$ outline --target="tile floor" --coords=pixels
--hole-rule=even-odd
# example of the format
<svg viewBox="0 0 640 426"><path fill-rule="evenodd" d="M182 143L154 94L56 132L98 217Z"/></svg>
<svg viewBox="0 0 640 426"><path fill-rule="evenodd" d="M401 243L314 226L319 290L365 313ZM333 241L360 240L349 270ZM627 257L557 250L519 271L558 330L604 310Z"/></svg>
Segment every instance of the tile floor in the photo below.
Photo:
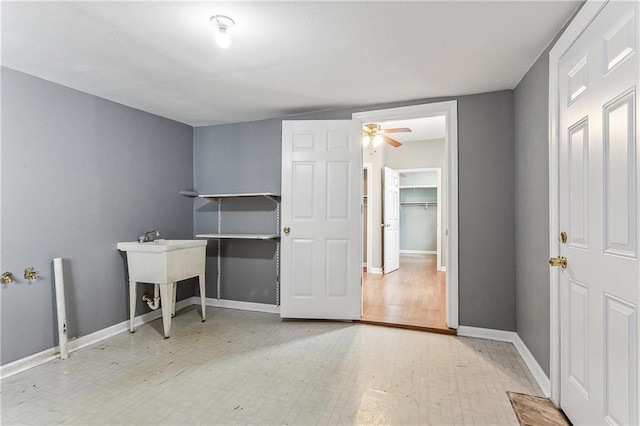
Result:
<svg viewBox="0 0 640 426"><path fill-rule="evenodd" d="M56 360L1 381L1 424L143 425L258 424L314 425L391 424L466 424L479 425L518 424L505 391L541 395L540 390L513 346L507 343L362 324L316 321L281 321L277 315L208 307L206 324L200 322L197 308L193 306L179 312L172 324L172 338L162 339L160 319L140 327L134 334L124 333L73 353L66 361Z"/></svg>

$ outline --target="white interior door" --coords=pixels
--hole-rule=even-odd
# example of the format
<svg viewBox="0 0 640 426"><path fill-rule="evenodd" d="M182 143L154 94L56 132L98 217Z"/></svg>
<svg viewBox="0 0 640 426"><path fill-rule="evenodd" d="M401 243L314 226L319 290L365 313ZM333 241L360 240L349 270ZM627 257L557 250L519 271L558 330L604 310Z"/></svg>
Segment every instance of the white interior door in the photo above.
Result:
<svg viewBox="0 0 640 426"><path fill-rule="evenodd" d="M362 252L361 197L362 177L361 124L352 120L326 121L282 121L282 179L281 222L283 229L281 233L281 318L345 319L350 320L361 318L362 297Z"/></svg>
<svg viewBox="0 0 640 426"><path fill-rule="evenodd" d="M560 405L574 424L638 424L638 326L637 309L639 301L638 222L638 121L637 100L639 67L638 44L638 2L611 2L605 6L559 62L559 230L567 233L566 243L560 243L560 255L567 258L568 267L560 270Z"/></svg>
<svg viewBox="0 0 640 426"><path fill-rule="evenodd" d="M399 235L399 219L400 215L399 192L399 173L391 168L385 167L384 172L383 228L383 272L386 274L399 269L400 240Z"/></svg>

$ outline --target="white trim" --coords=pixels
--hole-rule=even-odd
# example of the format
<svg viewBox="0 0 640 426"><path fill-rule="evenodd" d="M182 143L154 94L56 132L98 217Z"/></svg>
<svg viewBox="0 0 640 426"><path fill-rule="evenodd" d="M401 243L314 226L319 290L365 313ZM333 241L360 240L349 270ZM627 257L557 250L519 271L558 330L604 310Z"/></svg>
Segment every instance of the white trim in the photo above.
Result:
<svg viewBox="0 0 640 426"><path fill-rule="evenodd" d="M402 250L401 248L400 253L401 254L437 254L437 251L421 250Z"/></svg>
<svg viewBox="0 0 640 426"><path fill-rule="evenodd" d="M458 127L457 100L446 101L380 110L357 112L352 114L352 118L369 122L431 117L444 115L446 119L445 139L446 167L448 189L447 222L448 226L447 233L448 243L446 281L446 318L447 326L454 329L458 328L459 318L458 245L458 138L457 131Z"/></svg>
<svg viewBox="0 0 640 426"><path fill-rule="evenodd" d="M508 342L513 343L516 332L484 328L475 327L467 326L459 326L457 334L459 336L467 337L480 338L491 340Z"/></svg>
<svg viewBox="0 0 640 426"><path fill-rule="evenodd" d="M439 266L438 271L442 272L446 272L447 270L447 268L443 266L444 267L440 267Z"/></svg>
<svg viewBox="0 0 640 426"><path fill-rule="evenodd" d="M271 313L280 314L280 307L276 305L258 303L221 299L209 298L205 298L205 302L206 306L235 309L249 311ZM197 301L199 304L199 297L194 297Z"/></svg>
<svg viewBox="0 0 640 426"><path fill-rule="evenodd" d="M365 270L367 267L367 262L363 262L363 264L362 265Z"/></svg>
<svg viewBox="0 0 640 426"><path fill-rule="evenodd" d="M550 397L550 381L543 369L538 363L518 334L516 332L513 343L512 342L527 366L536 381L546 397Z"/></svg>
<svg viewBox="0 0 640 426"><path fill-rule="evenodd" d="M59 346L57 346L17 360L0 367L0 379L4 379L42 364L58 358L59 350ZM128 330L129 321L127 320L122 322L79 338L69 341L68 346L69 353L71 353L88 346L99 342ZM137 316L134 320L134 328L152 321L161 317L161 310L156 310ZM192 305L194 297L182 300L176 303L176 311L180 310ZM195 297L199 305L199 297Z"/></svg>
<svg viewBox="0 0 640 426"><path fill-rule="evenodd" d="M479 338L512 343L525 363L534 378L541 389L545 396L549 397L551 389L550 381L527 347L516 332L483 328L464 326L458 327L458 336L465 337Z"/></svg>
<svg viewBox="0 0 640 426"><path fill-rule="evenodd" d="M57 358L58 348L54 347L26 357L17 360L2 366L0 366L0 379L4 379L34 367L53 360Z"/></svg>
<svg viewBox="0 0 640 426"><path fill-rule="evenodd" d="M559 144L558 140L559 100L559 63L560 59L593 20L604 6L606 2L588 0L576 15L550 51L549 66L549 253L550 257L557 257L560 251L558 239L559 231ZM560 395L561 372L560 347L560 316L559 293L559 268L550 268L550 398L557 406L561 406Z"/></svg>
<svg viewBox="0 0 640 426"><path fill-rule="evenodd" d="M377 268L372 267L368 268L368 273L371 274L382 274L383 272L382 268Z"/></svg>

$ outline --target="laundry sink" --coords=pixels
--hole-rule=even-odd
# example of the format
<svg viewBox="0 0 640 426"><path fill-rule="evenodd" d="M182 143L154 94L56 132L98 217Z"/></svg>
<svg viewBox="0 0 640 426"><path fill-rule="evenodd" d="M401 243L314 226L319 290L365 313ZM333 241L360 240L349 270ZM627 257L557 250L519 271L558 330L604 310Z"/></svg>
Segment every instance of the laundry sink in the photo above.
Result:
<svg viewBox="0 0 640 426"><path fill-rule="evenodd" d="M202 240L171 240L159 239L154 241L142 243L136 242L123 242L117 243L117 249L127 253L130 299L130 332L134 331L133 325L135 316L136 296L137 283L151 283L158 284L160 289L160 299L165 337L169 337L172 311L175 314L175 288L178 281L194 277L199 277L202 314L203 322L205 318L205 255L207 242Z"/></svg>

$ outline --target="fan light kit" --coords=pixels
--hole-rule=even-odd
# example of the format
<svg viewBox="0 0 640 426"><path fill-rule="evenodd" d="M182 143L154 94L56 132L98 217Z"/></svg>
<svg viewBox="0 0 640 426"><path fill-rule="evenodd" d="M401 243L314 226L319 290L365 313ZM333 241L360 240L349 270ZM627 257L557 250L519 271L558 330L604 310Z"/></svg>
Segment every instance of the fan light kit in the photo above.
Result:
<svg viewBox="0 0 640 426"><path fill-rule="evenodd" d="M235 22L230 17L223 15L215 15L210 18L210 23L217 28L217 31L215 39L218 46L225 49L229 47L231 43L231 38L229 34L230 29L234 26Z"/></svg>
<svg viewBox="0 0 640 426"><path fill-rule="evenodd" d="M412 130L408 128L402 128L382 129L379 124L372 123L363 125L363 135L362 144L366 149L370 144L374 148L379 147L384 141L394 147L398 147L402 145L400 142L386 135L386 134L390 133L411 132Z"/></svg>

